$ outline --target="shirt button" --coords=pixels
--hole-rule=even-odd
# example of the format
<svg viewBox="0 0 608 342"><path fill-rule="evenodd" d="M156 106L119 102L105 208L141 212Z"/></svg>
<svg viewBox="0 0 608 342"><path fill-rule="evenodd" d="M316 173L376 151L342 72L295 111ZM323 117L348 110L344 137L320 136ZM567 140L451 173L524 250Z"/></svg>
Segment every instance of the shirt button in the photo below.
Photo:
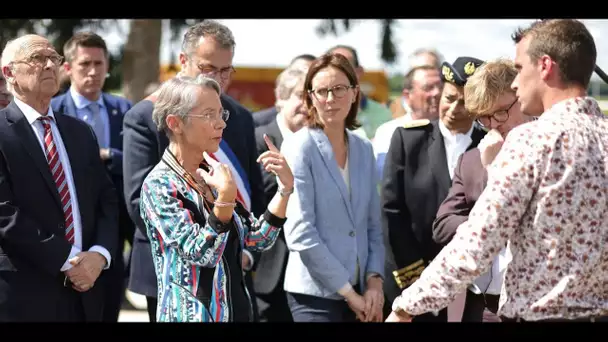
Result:
<svg viewBox="0 0 608 342"><path fill-rule="evenodd" d="M353 231L352 230L349 234L349 236L354 237L355 236L355 232Z"/></svg>

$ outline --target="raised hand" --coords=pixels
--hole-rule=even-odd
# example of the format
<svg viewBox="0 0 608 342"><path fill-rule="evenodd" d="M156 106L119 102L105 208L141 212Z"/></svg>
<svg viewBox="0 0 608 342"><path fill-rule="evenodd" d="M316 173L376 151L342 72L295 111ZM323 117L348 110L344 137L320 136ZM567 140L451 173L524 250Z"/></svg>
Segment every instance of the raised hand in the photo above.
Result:
<svg viewBox="0 0 608 342"><path fill-rule="evenodd" d="M200 168L196 171L198 177L202 178L207 184L218 192L218 200L225 202L234 202L237 195L237 189L236 184L233 179L232 172L228 166L216 161L205 152L204 156L211 167L210 173Z"/></svg>
<svg viewBox="0 0 608 342"><path fill-rule="evenodd" d="M277 180L284 188L291 189L293 188L294 178L291 170L285 159L276 146L272 142L268 136L264 133L264 138L269 150L263 153L258 157L257 162L262 164L263 168L268 172L272 172L277 176Z"/></svg>
<svg viewBox="0 0 608 342"><path fill-rule="evenodd" d="M482 165L486 168L491 164L499 152L504 142L504 139L500 133L496 130L492 129L483 138L478 145L478 148L480 152L480 156Z"/></svg>

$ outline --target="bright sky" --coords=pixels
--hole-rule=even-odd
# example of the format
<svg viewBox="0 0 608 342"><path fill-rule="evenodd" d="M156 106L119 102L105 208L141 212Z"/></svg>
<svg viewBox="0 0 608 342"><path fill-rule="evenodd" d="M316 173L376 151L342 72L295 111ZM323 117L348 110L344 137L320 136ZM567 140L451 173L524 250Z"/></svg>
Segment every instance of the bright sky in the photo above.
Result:
<svg viewBox="0 0 608 342"><path fill-rule="evenodd" d="M237 45L234 62L238 66L272 66L283 67L296 55L304 53L319 55L335 44L349 44L357 49L363 68L376 70L383 69L388 73L396 71L404 72L407 64L407 56L415 50L422 47L436 47L448 61L453 61L459 56L469 56L485 59L514 56L514 46L509 35L520 25L526 25L532 21L527 19L491 20L469 20L445 19L429 20L415 19L398 20L394 32L399 55L397 65L387 66L380 60L380 41L381 27L378 20L359 20L354 24L349 32L336 37L330 35L322 38L317 34L315 29L322 20L316 19L229 19L220 21L227 25L234 33ZM598 65L608 72L608 20L584 20L595 39L598 52ZM128 32L128 20L121 20L121 32L110 32L104 35L111 49L115 50L123 43ZM179 44L170 47L169 40L170 34L168 28L164 33L161 51L161 63L168 63L171 54L176 54L179 49Z"/></svg>

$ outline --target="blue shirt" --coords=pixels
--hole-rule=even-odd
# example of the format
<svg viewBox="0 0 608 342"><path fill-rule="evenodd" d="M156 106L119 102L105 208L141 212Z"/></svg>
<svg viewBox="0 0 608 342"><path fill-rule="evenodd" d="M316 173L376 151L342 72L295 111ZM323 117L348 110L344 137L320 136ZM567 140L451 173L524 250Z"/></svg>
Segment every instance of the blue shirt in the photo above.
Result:
<svg viewBox="0 0 608 342"><path fill-rule="evenodd" d="M89 100L80 94L72 87L70 87L69 92L75 104L78 118L86 122L93 127L93 122L92 112L88 106L89 106L92 101ZM97 101L99 108L99 113L101 117L104 128L104 136L99 139L100 148L109 148L110 140L110 128L109 119L107 111L107 108L104 103L101 94Z"/></svg>

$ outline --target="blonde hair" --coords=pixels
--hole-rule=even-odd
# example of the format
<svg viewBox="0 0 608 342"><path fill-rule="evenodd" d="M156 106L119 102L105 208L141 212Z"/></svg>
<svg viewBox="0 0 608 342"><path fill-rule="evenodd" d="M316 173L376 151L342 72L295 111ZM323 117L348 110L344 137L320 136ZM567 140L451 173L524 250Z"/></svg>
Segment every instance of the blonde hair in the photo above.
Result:
<svg viewBox="0 0 608 342"><path fill-rule="evenodd" d="M511 85L518 73L513 61L505 58L500 58L495 60L489 61L480 66L468 79L464 88L465 109L472 115L477 116L487 114L494 106L502 94L513 92Z"/></svg>

